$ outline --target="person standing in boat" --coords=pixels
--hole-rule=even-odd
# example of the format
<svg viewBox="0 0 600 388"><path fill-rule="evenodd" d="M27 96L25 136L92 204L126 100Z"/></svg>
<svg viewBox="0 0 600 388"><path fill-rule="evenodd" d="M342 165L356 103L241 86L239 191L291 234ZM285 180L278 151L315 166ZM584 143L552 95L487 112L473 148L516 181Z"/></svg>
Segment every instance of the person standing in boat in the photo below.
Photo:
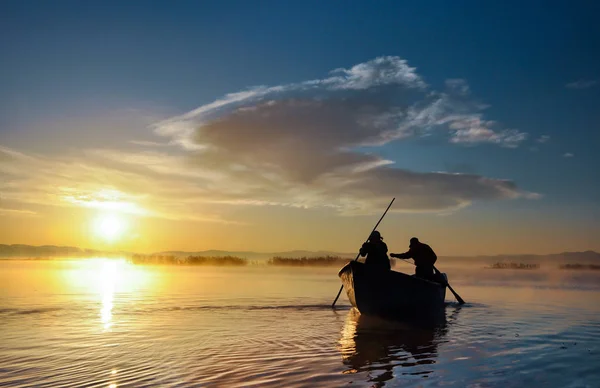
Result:
<svg viewBox="0 0 600 388"><path fill-rule="evenodd" d="M381 270L391 270L390 262L387 254L388 248L386 244L382 241L383 239L379 231L373 231L368 240L368 241L363 244L359 252L362 257L366 256L365 264L371 268Z"/></svg>
<svg viewBox="0 0 600 388"><path fill-rule="evenodd" d="M389 255L394 258L405 259L412 258L416 266L415 273L416 276L424 279L433 280L435 279L435 275L433 266L437 260L437 256L433 250L428 244L422 243L416 237L410 238L409 251L400 254L392 253Z"/></svg>

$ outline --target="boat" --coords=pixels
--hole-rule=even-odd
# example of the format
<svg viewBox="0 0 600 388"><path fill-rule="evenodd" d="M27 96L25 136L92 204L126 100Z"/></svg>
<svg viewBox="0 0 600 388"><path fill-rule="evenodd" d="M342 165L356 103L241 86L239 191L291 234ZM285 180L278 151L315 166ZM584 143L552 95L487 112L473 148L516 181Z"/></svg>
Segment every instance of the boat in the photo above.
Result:
<svg viewBox="0 0 600 388"><path fill-rule="evenodd" d="M340 270L338 275L341 279L350 303L362 314L410 321L425 322L434 322L445 317L445 308L446 285L392 270L386 271L371 268L359 261L351 261ZM442 273L444 279L447 285L447 275Z"/></svg>

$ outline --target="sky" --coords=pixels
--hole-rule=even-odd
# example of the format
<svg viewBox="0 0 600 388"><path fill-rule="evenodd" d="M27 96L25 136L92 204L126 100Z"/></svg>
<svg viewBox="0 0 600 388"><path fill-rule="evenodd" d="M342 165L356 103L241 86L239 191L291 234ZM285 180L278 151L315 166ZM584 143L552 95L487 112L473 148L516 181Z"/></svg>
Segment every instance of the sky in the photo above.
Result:
<svg viewBox="0 0 600 388"><path fill-rule="evenodd" d="M599 3L594 1L453 1L347 1L343 2L291 1L148 2L4 0L0 10L0 244L64 245L143 252L208 249L274 251L299 249L353 252L359 248L393 197L394 204L378 228L392 252L405 252L410 236L429 243L441 256L600 250L600 154L600 46Z"/></svg>

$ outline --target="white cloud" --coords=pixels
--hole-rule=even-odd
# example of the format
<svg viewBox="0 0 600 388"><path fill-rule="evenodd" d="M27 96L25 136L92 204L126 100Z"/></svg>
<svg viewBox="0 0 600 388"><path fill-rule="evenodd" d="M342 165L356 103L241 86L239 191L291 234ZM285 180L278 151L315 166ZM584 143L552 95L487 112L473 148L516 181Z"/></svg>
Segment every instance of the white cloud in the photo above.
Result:
<svg viewBox="0 0 600 388"><path fill-rule="evenodd" d="M378 86L395 84L402 85L414 88L424 88L427 86L418 74L415 73L416 68L408 66L407 61L398 57L387 56L377 58L368 62L355 65L349 69L340 68L333 71L332 74L343 74L340 76L333 76L322 81L322 83L333 89L350 89L363 90Z"/></svg>
<svg viewBox="0 0 600 388"><path fill-rule="evenodd" d="M571 158L575 156L573 155L575 154L568 152L564 154L563 153L563 157L567 158Z"/></svg>
<svg viewBox="0 0 600 388"><path fill-rule="evenodd" d="M181 115L157 123L153 126L158 135L173 137L173 142L191 150L200 150L204 148L189 139L199 125L216 120L231 113L236 110L240 111L251 110L255 105L268 104L278 99L296 98L301 99L308 98L317 101L322 99L326 101L332 96L340 97L340 93L355 91L361 92L368 89L380 87L396 87L410 89L425 89L426 85L416 73L414 68L408 66L407 61L397 57L388 56L379 58L345 69L341 68L333 70L330 77L273 87L259 86L253 87L247 90L228 94L222 98ZM363 105L369 105L369 101L363 101ZM385 101L373 101L380 104ZM381 112L384 116L389 112Z"/></svg>
<svg viewBox="0 0 600 388"><path fill-rule="evenodd" d="M478 117L475 116L462 119L457 119L450 124L450 128L456 131L450 141L456 143L478 144L479 143L495 143L508 148L514 148L527 138L527 134L514 130L509 130L495 131L490 128L496 124L492 121L483 121Z"/></svg>
<svg viewBox="0 0 600 388"><path fill-rule="evenodd" d="M261 86L231 94L187 113L158 123L155 128L157 134L170 137L172 141L190 150L206 150L210 145L197 139L209 127L241 117L248 118L258 111L263 115L260 124L276 131L282 131L281 122L297 127L297 130L311 132L313 140L317 140L315 128L335 142L340 142L339 146L381 145L391 141L418 135L428 134L433 130L446 131L450 143L490 143L508 147L515 147L527 138L527 134L519 131L492 127L492 121L483 121L481 112L486 106L468 98L469 88L465 80L451 79L446 81L447 92L438 92L430 90L422 79L406 61L397 57L381 57L346 69L335 69L332 77L273 87ZM482 123L476 127L466 127L464 123ZM259 117L255 114L251 119L258 123ZM274 125L271 120L280 120ZM245 136L239 132L236 137Z"/></svg>
<svg viewBox="0 0 600 388"><path fill-rule="evenodd" d="M581 79L576 81L568 83L565 86L570 89L585 89L590 88L596 86L599 82L599 80L589 80Z"/></svg>

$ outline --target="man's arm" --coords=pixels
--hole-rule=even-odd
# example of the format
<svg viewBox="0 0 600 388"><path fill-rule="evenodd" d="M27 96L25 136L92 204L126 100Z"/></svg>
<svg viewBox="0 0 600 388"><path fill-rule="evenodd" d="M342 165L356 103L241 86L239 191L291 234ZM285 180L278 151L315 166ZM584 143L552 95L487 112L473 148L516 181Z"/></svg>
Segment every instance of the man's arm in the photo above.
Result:
<svg viewBox="0 0 600 388"><path fill-rule="evenodd" d="M412 253L410 249L409 251L408 251L404 253L396 254L398 253L391 253L390 256L395 258L406 259L407 259L412 257Z"/></svg>
<svg viewBox="0 0 600 388"><path fill-rule="evenodd" d="M368 244L366 243L364 243L360 249L359 252L361 257L364 257L368 252Z"/></svg>

